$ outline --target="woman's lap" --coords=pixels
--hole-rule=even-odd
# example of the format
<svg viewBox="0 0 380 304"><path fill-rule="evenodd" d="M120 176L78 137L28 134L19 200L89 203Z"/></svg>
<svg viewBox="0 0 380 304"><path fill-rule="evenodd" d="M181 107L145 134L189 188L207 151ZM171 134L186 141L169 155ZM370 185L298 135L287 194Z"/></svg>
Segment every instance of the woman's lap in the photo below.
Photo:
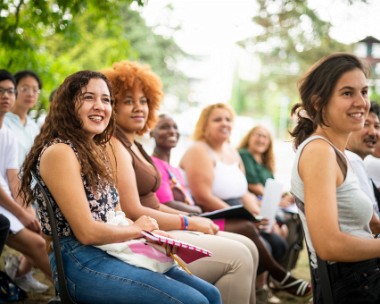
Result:
<svg viewBox="0 0 380 304"><path fill-rule="evenodd" d="M150 303L157 302L158 298L160 303L210 303L218 303L218 293L215 287L210 284L205 282L194 276L191 276L176 267L168 271L165 275L127 264L97 248L90 246L83 246L76 241L72 239L61 240L61 248L64 264L69 266L65 267L65 271L69 291L75 300L81 303L105 303L105 301L112 303ZM55 270L55 263L51 257L52 270ZM205 294L209 300L204 296Z"/></svg>

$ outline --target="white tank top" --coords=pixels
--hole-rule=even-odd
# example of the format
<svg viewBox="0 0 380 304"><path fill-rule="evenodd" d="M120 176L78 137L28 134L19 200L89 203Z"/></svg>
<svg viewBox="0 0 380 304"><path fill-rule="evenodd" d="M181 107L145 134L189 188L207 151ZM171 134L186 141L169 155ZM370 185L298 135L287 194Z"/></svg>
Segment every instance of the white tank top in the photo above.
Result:
<svg viewBox="0 0 380 304"><path fill-rule="evenodd" d="M248 188L248 184L245 176L239 167L239 161L229 164L222 162L215 153L210 147L208 147L210 152L211 156L215 162L214 171L214 178L212 188L212 193L220 199L225 200L242 197L246 193Z"/></svg>
<svg viewBox="0 0 380 304"><path fill-rule="evenodd" d="M298 164L302 151L307 144L316 139L322 139L329 143L334 149L337 155L347 166L347 173L344 181L336 190L336 196L338 212L338 218L339 226L341 231L361 238L373 238L369 225L373 212L373 206L371 201L367 195L361 190L359 182L348 162L344 154L340 151L329 141L325 138L320 136L312 136L307 139L298 147L293 165L291 181L291 192L295 195L300 217L305 233L306 242L310 251L311 265L315 268L317 267L316 254L307 228L306 219L304 212L304 184L298 173ZM322 225L323 219L320 219ZM318 217L318 213L314 216Z"/></svg>

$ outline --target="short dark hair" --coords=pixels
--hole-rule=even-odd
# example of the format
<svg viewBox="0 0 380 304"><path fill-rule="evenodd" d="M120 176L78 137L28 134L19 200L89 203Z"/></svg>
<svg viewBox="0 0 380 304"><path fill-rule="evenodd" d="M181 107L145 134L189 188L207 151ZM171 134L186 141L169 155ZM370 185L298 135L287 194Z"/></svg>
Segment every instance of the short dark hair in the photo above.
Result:
<svg viewBox="0 0 380 304"><path fill-rule="evenodd" d="M36 80L38 84L38 87L41 91L42 87L42 82L39 76L34 72L30 70L21 70L23 71L19 71L14 75L16 82L16 87L20 80L27 77L32 77Z"/></svg>
<svg viewBox="0 0 380 304"><path fill-rule="evenodd" d="M16 81L14 76L8 71L4 69L0 69L0 81L9 80L13 83L16 88Z"/></svg>
<svg viewBox="0 0 380 304"><path fill-rule="evenodd" d="M371 113L375 113L379 118L380 116L380 105L375 101L371 101L370 104L370 108L369 112Z"/></svg>

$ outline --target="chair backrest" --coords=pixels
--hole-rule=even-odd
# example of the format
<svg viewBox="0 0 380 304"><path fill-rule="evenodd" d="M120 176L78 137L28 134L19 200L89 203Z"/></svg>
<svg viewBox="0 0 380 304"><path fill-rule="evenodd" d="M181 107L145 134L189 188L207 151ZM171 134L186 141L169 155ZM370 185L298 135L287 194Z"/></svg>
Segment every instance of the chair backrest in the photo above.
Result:
<svg viewBox="0 0 380 304"><path fill-rule="evenodd" d="M320 278L321 287L322 293L322 297L325 304L332 304L334 303L332 293L330 279L327 266L327 262L321 259L317 256L317 260L318 270Z"/></svg>
<svg viewBox="0 0 380 304"><path fill-rule="evenodd" d="M319 278L321 294L322 294L323 304L332 304L334 303L333 299L331 286L330 279L327 262L319 258L317 254L317 269ZM316 282L313 269L311 265L310 251L305 237L305 242L308 254L310 270L311 275L312 279L313 294L315 299L315 292L316 288L315 284ZM296 203L298 208L304 212L303 206L304 206L303 202L299 198L294 195ZM305 235L305 230L302 221L300 220L303 233ZM312 302L315 303L317 302Z"/></svg>
<svg viewBox="0 0 380 304"><path fill-rule="evenodd" d="M334 300L333 299L331 286L330 279L328 271L328 266L326 261L319 258L318 254L317 256L317 268L319 279L320 288L319 289L321 293L322 297L323 303L318 302L318 304L334 304ZM317 303L315 297L316 294L315 289L316 278L314 276L314 271L311 265L310 253L309 248L306 243L309 261L310 272L312 279L311 281L312 283L314 299L313 298L313 303Z"/></svg>
<svg viewBox="0 0 380 304"><path fill-rule="evenodd" d="M59 239L58 235L56 219L55 218L51 200L44 188L41 182L32 170L31 173L32 177L36 183L36 186L39 187L46 205L48 213L51 228L52 232L53 244L53 248L56 262L58 281L59 289L59 293L62 303L67 304L75 303L71 298L68 291L66 283L66 279L64 270L64 266L60 249Z"/></svg>

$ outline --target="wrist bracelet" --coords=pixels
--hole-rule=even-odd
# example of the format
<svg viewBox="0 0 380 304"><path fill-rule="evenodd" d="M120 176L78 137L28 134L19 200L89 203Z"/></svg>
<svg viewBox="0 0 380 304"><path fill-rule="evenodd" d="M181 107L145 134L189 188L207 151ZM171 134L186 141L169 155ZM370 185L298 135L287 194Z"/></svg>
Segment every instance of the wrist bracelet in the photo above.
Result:
<svg viewBox="0 0 380 304"><path fill-rule="evenodd" d="M181 224L181 228L179 229L184 230L185 230L185 220L183 215L182 214L178 214L180 218Z"/></svg>
<svg viewBox="0 0 380 304"><path fill-rule="evenodd" d="M183 216L184 224L184 229L182 230L188 230L189 223L188 220L187 216Z"/></svg>

